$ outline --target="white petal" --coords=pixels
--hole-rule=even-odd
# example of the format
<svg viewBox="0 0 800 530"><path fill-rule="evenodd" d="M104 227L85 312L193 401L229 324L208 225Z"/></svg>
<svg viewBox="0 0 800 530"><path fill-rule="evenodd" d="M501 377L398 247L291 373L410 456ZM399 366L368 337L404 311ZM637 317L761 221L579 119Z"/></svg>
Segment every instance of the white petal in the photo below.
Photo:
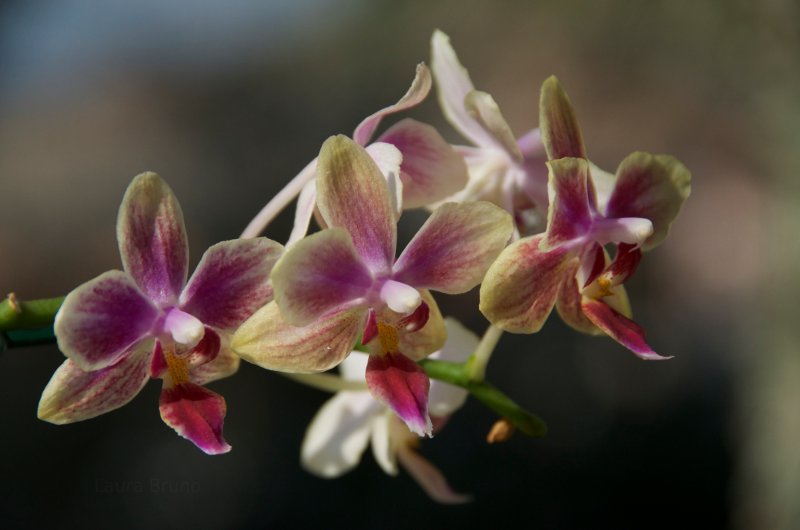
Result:
<svg viewBox="0 0 800 530"><path fill-rule="evenodd" d="M343 378L349 381L357 381L364 382L365 378L366 368L369 356L368 354L357 351L353 351L339 366L340 373Z"/></svg>
<svg viewBox="0 0 800 530"><path fill-rule="evenodd" d="M390 433L390 423L394 418L393 414L388 409L384 408L384 413L373 418L372 423L372 449L375 460L384 471L391 476L395 476L398 472L397 459L397 440L393 440Z"/></svg>
<svg viewBox="0 0 800 530"><path fill-rule="evenodd" d="M306 470L324 478L335 478L354 468L359 462L369 440L371 419L383 410L383 406L372 398L368 392L352 392L348 391L339 393L323 405L314 418L306 431L301 450L301 463Z"/></svg>
<svg viewBox="0 0 800 530"><path fill-rule="evenodd" d="M382 142L376 142L367 146L366 150L375 162L386 179L392 203L398 219L402 211L403 185L400 178L400 170L403 158L401 151L395 146L391 144Z"/></svg>
<svg viewBox="0 0 800 530"><path fill-rule="evenodd" d="M443 349L431 355L429 358L453 362L464 362L474 352L479 342L477 335L465 327L454 318L446 317L445 322L448 334L448 338ZM442 417L450 415L461 407L467 399L468 393L465 389L432 378L429 393L429 413L433 416Z"/></svg>

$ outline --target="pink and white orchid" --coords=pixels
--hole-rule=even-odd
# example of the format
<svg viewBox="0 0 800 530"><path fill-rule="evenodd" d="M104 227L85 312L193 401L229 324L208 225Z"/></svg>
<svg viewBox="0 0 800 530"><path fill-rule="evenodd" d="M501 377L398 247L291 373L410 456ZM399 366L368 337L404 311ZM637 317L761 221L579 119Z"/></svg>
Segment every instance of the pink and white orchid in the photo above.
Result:
<svg viewBox="0 0 800 530"><path fill-rule="evenodd" d="M416 75L409 89L399 101L376 112L364 119L356 128L352 137L355 142L364 147L376 163L386 179L394 199L394 206L398 213L403 209L418 208L439 201L463 188L467 182L467 171L464 161L432 126L409 118L404 119L390 127L372 143L374 133L384 118L417 106L427 97L432 85L430 70L423 62L416 67ZM310 220L315 210L316 187L315 176L317 172L318 159L314 159L295 177L287 188L278 196L254 219L243 233L243 237L249 237L259 234L264 224L263 216L271 212L270 206L274 201L281 202L281 194L290 195L297 183L302 186L297 202L294 227L287 243L293 243L303 238L308 231Z"/></svg>
<svg viewBox="0 0 800 530"><path fill-rule="evenodd" d="M399 463L435 501L451 504L467 502L470 497L453 491L439 470L415 451L419 440L386 406L374 399L368 391L341 391L324 404L307 429L301 451L301 463L309 472L324 478L336 478L353 469L359 462L370 440L375 459L386 474L397 476ZM449 417L465 403L467 390L433 379L430 384L429 403L430 413L437 431L444 425ZM478 344L478 337L454 319L446 318L448 337L443 349L432 354L430 358L463 363ZM339 367L342 377L347 380L364 382L368 356L354 351Z"/></svg>
<svg viewBox="0 0 800 530"><path fill-rule="evenodd" d="M582 137L569 100L556 79L552 76L542 87L542 128L545 145L550 158L548 184L549 198L548 225L545 233L522 239L507 247L490 269L481 287L480 309L490 321L504 330L517 333L532 333L539 330L555 305L563 320L574 328L587 333L605 333L644 359L665 359L647 344L643 330L631 320L631 313L623 282L632 275L641 258L641 252L662 243L690 190L690 173L679 161L669 156L635 152L623 160L614 177L601 174L598 180L587 159ZM611 263L603 246L611 244L617 248Z"/></svg>
<svg viewBox="0 0 800 530"><path fill-rule="evenodd" d="M291 372L318 372L337 366L353 349L359 337L372 350L365 378L373 395L387 404L416 434L432 434L427 405L429 378L415 362L441 348L447 335L438 309L428 289L450 294L464 293L479 284L488 268L509 240L513 229L511 218L505 211L487 202L445 204L433 212L399 257L395 259L397 231L393 199L382 173L364 148L345 136L328 138L321 150L317 170L317 207L327 228L293 244L274 267L271 276L276 298L246 321L235 334L231 343L235 351L246 360L269 369Z"/></svg>
<svg viewBox="0 0 800 530"><path fill-rule="evenodd" d="M226 405L223 397L200 385L235 373L240 361L227 346L228 333L273 297L268 275L283 250L281 245L265 238L228 241L209 247L187 284L188 246L181 207L169 186L156 173L143 173L134 179L124 195L117 221L117 235L124 271L108 271L76 288L66 298L55 319L55 332L59 347L68 359L57 369L42 395L38 412L39 418L59 425L88 419L123 406L135 397L150 377L163 379L159 413L165 422L208 454L226 453L230 448L222 434Z"/></svg>
<svg viewBox="0 0 800 530"><path fill-rule="evenodd" d="M542 224L547 205L545 153L538 129L532 129L517 139L490 94L475 89L467 71L459 61L447 35L437 29L432 36L432 71L437 84L440 104L445 116L452 126L471 142L473 146L454 146L467 162L469 181L465 189L447 199L459 202L475 200L488 200L513 213L518 230L524 235Z"/></svg>

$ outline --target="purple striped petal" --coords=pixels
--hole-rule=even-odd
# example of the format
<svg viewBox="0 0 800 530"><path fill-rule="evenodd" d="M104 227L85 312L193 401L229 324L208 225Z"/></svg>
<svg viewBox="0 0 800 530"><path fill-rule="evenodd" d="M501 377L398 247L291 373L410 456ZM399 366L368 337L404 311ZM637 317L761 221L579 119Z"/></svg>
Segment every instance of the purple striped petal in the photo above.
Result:
<svg viewBox="0 0 800 530"><path fill-rule="evenodd" d="M258 311L237 330L231 341L231 348L245 360L267 369L288 372L318 372L327 370L339 364L353 349L364 327L368 311L360 308L337 312L303 327L295 327L285 322L276 303L272 302Z"/></svg>
<svg viewBox="0 0 800 530"><path fill-rule="evenodd" d="M289 249L273 268L272 277L275 299L285 320L293 325L300 326L311 323L331 311L356 303L366 295L373 282L371 274L353 245L349 234L341 228L331 228L311 235L296 243Z"/></svg>
<svg viewBox="0 0 800 530"><path fill-rule="evenodd" d="M627 348L640 358L646 360L665 360L671 358L659 355L647 344L644 330L635 322L619 313L602 301L584 298L582 304L582 309L586 316L599 328L619 343Z"/></svg>
<svg viewBox="0 0 800 530"><path fill-rule="evenodd" d="M489 93L473 90L465 98L464 105L470 114L491 136L499 146L503 148L514 161L522 163L523 157L514 135L495 101Z"/></svg>
<svg viewBox="0 0 800 530"><path fill-rule="evenodd" d="M513 222L509 213L490 203L481 201L461 204L447 203L437 208L408 245L395 265L393 278L416 288L425 288L449 294L458 294L468 291L480 283L488 268L507 243L513 231Z"/></svg>
<svg viewBox="0 0 800 530"><path fill-rule="evenodd" d="M472 496L455 492L449 485L441 472L431 463L409 447L405 446L400 448L397 455L400 463L403 467L414 479L421 488L435 501L444 504L462 504L472 501Z"/></svg>
<svg viewBox="0 0 800 530"><path fill-rule="evenodd" d="M112 365L121 359L131 347L149 335L158 318L160 313L138 288L128 274L121 271L108 271L73 290L65 299L55 318L54 329L60 350L80 368L87 371L96 370Z"/></svg>
<svg viewBox="0 0 800 530"><path fill-rule="evenodd" d="M223 427L226 410L226 403L222 396L193 383L186 383L169 387L165 384L160 396L159 405L162 420L182 437L188 439L204 452L211 455L227 453L231 448L223 438Z"/></svg>
<svg viewBox="0 0 800 530"><path fill-rule="evenodd" d="M273 266L283 251L282 245L266 238L250 238L222 242L212 246L206 251L191 278L180 296L180 308L200 319L203 323L221 329L234 329L253 313L272 299L272 287L268 279Z"/></svg>
<svg viewBox="0 0 800 530"><path fill-rule="evenodd" d="M344 228L351 235L353 243L367 265L375 272L388 272L394 259L396 244L396 219L386 180L366 150L348 138L342 135L328 138L322 147L317 168L317 202L319 211L328 226Z"/></svg>
<svg viewBox="0 0 800 530"><path fill-rule="evenodd" d="M559 245L576 239L586 234L592 226L592 216L589 205L587 182L589 173L588 164L585 160L577 158L563 158L548 162L549 173L548 184L549 204L546 236L542 241L542 250L551 249Z"/></svg>
<svg viewBox="0 0 800 530"><path fill-rule="evenodd" d="M450 43L449 37L440 30L435 30L431 42L431 61L433 76L436 81L440 105L447 120L464 136L470 140L476 145L484 147L496 147L495 139L469 114L465 105L465 99L470 92L475 89L467 71L461 64Z"/></svg>
<svg viewBox="0 0 800 530"><path fill-rule="evenodd" d="M111 366L95 371L82 371L73 360L68 359L56 370L41 397L38 409L38 418L56 424L65 424L92 418L118 408L126 404L136 396L149 379L148 369L153 345L152 341L148 340L138 344L119 362Z"/></svg>
<svg viewBox="0 0 800 530"><path fill-rule="evenodd" d="M130 274L142 290L155 302L160 305L174 304L185 282L188 271L188 243L181 209L176 197L167 184L156 173L148 172L135 177L127 189L120 208L117 221L117 238L124 269Z"/></svg>
<svg viewBox="0 0 800 530"><path fill-rule="evenodd" d="M422 207L442 200L462 190L467 184L468 179L467 168L463 159L441 136L436 129L429 125L410 119L404 119L393 126L380 136L378 141L395 145L402 152L402 161L400 177L403 184L403 206L407 209Z"/></svg>
<svg viewBox="0 0 800 530"><path fill-rule="evenodd" d="M540 245L542 234L519 240L505 249L491 266L481 286L480 295L480 310L490 322L504 330L514 333L533 333L540 330L552 309L565 275L574 269L570 267L571 252L562 247L558 247L548 252L541 252Z"/></svg>
<svg viewBox="0 0 800 530"><path fill-rule="evenodd" d="M558 159L566 157L587 158L581 131L576 118L574 110L566 93L555 76L550 76L542 85L540 96L540 128L545 149L550 160Z"/></svg>
<svg viewBox="0 0 800 530"><path fill-rule="evenodd" d="M606 216L615 218L626 217L636 217L649 219L653 225L653 233L643 245L644 250L648 250L658 245L666 238L671 224L678 214L683 203L689 196L691 189L691 175L687 168L678 160L668 155L655 155L636 151L624 159L618 168L616 184L607 205Z"/></svg>
<svg viewBox="0 0 800 530"><path fill-rule="evenodd" d="M371 355L368 362L366 373L366 382L373 396L387 405L404 421L411 431L421 436L432 436L432 425L428 413L428 394L430 382L429 378L421 367L401 353L388 352L382 355Z"/></svg>
<svg viewBox="0 0 800 530"><path fill-rule="evenodd" d="M410 87L406 93L398 102L379 111L373 114L361 122L354 131L353 138L355 142L362 146L366 146L380 122L386 116L402 111L420 104L425 98L429 92L432 84L431 75L428 67L423 63L419 63L416 68L416 75Z"/></svg>

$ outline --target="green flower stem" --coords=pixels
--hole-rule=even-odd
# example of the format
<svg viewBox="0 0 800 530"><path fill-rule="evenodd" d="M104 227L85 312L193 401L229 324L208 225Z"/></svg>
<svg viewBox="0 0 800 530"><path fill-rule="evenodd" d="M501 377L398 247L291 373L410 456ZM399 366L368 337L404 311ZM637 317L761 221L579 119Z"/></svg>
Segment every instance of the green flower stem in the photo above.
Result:
<svg viewBox="0 0 800 530"><path fill-rule="evenodd" d="M485 377L486 368L497 344L502 335L503 331L495 325L490 324L480 341L476 349L467 362L470 379L477 382L483 381Z"/></svg>
<svg viewBox="0 0 800 530"><path fill-rule="evenodd" d="M484 381L478 381L472 378L472 370L469 362L462 364L443 361L426 359L419 363L430 377L465 388L482 403L507 420L523 433L532 437L543 437L547 432L547 426L541 418L525 410L494 386Z"/></svg>
<svg viewBox="0 0 800 530"><path fill-rule="evenodd" d="M0 304L0 352L17 347L54 342L53 323L56 314L65 297L60 297L23 302L18 300L12 295L5 299Z"/></svg>
<svg viewBox="0 0 800 530"><path fill-rule="evenodd" d="M64 297L60 297L28 301L13 301L10 297L0 302L0 331L6 331L39 327L51 327L56 313L63 302Z"/></svg>

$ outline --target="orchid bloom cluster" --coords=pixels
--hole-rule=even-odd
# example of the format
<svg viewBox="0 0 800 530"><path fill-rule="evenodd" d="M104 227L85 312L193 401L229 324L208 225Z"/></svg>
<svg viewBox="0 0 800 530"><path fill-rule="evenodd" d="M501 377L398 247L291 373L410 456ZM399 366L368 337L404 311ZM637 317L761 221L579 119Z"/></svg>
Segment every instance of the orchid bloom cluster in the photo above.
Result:
<svg viewBox="0 0 800 530"><path fill-rule="evenodd" d="M314 474L331 479L355 467L369 443L380 467L393 476L401 465L437 502L454 503L470 499L452 490L441 473L415 450L423 437L432 437L471 394L501 416L488 439L503 440L515 429L530 435L544 434L538 420L484 380L485 367L502 332L537 333L555 306L562 319L578 331L611 337L643 360L667 359L648 346L643 329L634 323L624 287L646 252L662 242L690 190L690 173L673 157L636 152L624 159L613 176L590 163L573 107L554 76L543 82L540 99L540 126L516 139L492 96L475 88L444 33L436 30L432 39L432 71L420 63L411 87L399 101L365 118L351 137L329 137L316 157L255 217L240 238L209 247L188 282L188 246L181 209L170 187L154 172L136 176L125 193L116 223L123 271L108 271L70 292L53 321L58 345L66 358L45 389L39 405L39 418L59 425L87 419L117 409L133 399L149 379L162 379L159 411L164 422L209 455L231 450L223 435L226 400L202 385L236 373L240 359L336 394L313 419L302 445L301 464ZM383 119L421 103L435 81L445 118L473 145L453 147L432 127L406 117L370 142ZM440 311L433 293L462 294L480 285L480 311L491 323L482 340ZM259 235L279 211L297 197L295 225L286 247ZM398 256L396 228L404 210L423 207L432 213ZM308 234L313 217L320 229Z"/></svg>

